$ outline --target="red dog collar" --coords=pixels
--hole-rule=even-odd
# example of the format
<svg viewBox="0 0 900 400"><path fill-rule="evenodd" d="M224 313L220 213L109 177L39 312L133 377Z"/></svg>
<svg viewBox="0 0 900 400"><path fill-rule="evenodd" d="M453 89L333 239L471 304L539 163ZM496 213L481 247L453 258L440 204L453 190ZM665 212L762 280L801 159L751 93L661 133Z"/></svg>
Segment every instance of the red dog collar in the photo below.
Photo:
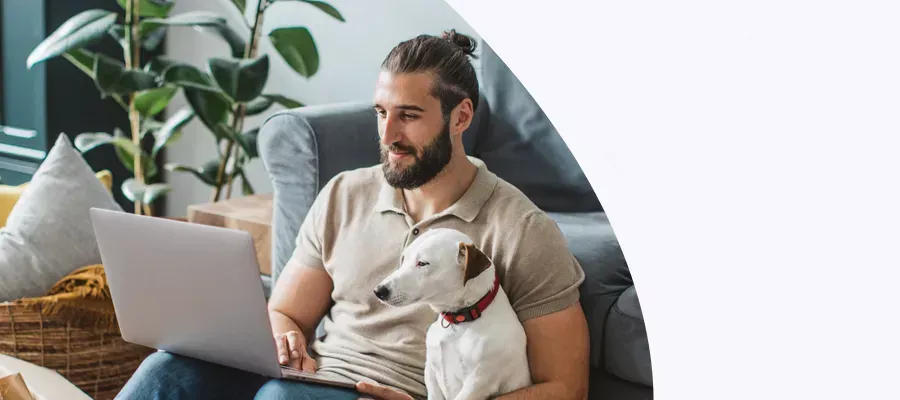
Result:
<svg viewBox="0 0 900 400"><path fill-rule="evenodd" d="M465 322L473 321L480 318L485 309L490 305L498 293L500 286L499 276L496 273L492 289L474 305L454 312L442 312L441 317L450 324L457 324Z"/></svg>

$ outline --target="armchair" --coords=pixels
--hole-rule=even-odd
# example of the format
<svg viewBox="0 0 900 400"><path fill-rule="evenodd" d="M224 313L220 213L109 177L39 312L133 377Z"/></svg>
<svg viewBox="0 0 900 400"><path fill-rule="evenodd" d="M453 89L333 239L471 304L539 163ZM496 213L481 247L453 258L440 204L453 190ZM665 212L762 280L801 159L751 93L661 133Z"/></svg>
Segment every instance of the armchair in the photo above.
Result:
<svg viewBox="0 0 900 400"><path fill-rule="evenodd" d="M591 338L591 380L590 399L651 399L653 391L648 343L637 294L623 255L603 209L582 171L560 136L532 97L497 55L482 40L476 63L482 94L479 108L471 126L463 135L466 153L482 160L494 173L516 186L554 219L567 238L570 249L585 270L586 279L581 289L581 299L588 321ZM339 172L379 163L376 115L367 101L315 106L278 112L267 119L260 130L259 143L261 158L273 184L273 282L278 276L291 255L298 230L316 195L325 183Z"/></svg>

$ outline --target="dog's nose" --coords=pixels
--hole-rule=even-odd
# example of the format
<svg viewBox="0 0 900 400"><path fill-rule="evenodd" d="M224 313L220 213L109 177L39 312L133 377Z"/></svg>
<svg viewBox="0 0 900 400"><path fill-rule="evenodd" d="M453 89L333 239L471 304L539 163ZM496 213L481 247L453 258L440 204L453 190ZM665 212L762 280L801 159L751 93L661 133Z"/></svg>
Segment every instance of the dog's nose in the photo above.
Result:
<svg viewBox="0 0 900 400"><path fill-rule="evenodd" d="M390 297L390 290L387 286L383 285L376 287L374 291L375 296L379 299L381 300L385 300Z"/></svg>

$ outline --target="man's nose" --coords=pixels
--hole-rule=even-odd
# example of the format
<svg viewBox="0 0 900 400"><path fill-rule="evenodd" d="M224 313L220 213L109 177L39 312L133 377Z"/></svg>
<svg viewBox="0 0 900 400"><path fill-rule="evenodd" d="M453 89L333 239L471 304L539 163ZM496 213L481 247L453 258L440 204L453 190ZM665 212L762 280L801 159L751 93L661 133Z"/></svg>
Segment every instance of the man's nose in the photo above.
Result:
<svg viewBox="0 0 900 400"><path fill-rule="evenodd" d="M388 146L393 143L400 141L402 138L401 132L398 128L398 126L395 122L393 117L389 116L383 120L382 125L381 143L385 146Z"/></svg>
<svg viewBox="0 0 900 400"><path fill-rule="evenodd" d="M390 297L390 289L385 285L379 285L379 286L375 288L374 293L377 298L381 300L385 300Z"/></svg>

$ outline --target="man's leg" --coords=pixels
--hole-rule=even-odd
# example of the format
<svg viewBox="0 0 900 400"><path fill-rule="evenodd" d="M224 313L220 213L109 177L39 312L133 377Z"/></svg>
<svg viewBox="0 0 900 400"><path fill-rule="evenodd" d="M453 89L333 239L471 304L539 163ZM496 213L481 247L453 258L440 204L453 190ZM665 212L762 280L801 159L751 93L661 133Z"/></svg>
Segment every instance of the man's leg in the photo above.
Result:
<svg viewBox="0 0 900 400"><path fill-rule="evenodd" d="M188 399L252 399L261 386L269 379L265 377L187 357L176 355L166 352L157 352L146 358L118 395L117 399L139 400Z"/></svg>
<svg viewBox="0 0 900 400"><path fill-rule="evenodd" d="M313 384L281 379L283 380L271 380L264 384L255 397L256 400L356 400L363 396L354 390L322 385Z"/></svg>

